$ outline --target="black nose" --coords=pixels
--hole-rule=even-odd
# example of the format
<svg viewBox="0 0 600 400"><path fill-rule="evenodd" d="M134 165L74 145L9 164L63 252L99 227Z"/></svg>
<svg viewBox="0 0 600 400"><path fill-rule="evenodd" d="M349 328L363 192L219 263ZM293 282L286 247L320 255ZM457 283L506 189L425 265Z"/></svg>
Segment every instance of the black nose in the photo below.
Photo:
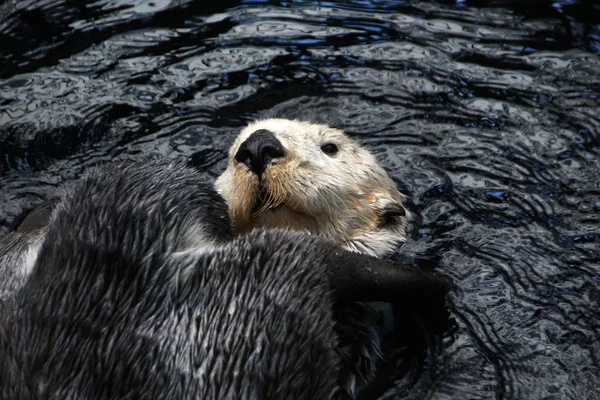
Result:
<svg viewBox="0 0 600 400"><path fill-rule="evenodd" d="M272 132L262 129L254 132L242 143L235 156L236 161L246 164L250 170L260 176L264 171L271 160L278 157L282 157L286 154L282 145Z"/></svg>

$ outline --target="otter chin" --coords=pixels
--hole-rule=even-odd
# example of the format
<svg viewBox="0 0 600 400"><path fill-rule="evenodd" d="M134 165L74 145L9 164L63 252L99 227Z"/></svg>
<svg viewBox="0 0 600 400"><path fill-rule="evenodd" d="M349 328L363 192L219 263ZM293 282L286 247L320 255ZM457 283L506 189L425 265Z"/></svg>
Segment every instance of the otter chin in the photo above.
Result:
<svg viewBox="0 0 600 400"><path fill-rule="evenodd" d="M323 125L293 120L269 119L254 122L242 130L230 149L227 169L216 181L216 187L229 206L230 214L236 233L244 233L258 227L283 228L308 232L326 237L347 249L379 257L391 253L405 241L407 222L411 216L402 203L404 197L396 188L394 183L372 154L351 140L340 130Z"/></svg>

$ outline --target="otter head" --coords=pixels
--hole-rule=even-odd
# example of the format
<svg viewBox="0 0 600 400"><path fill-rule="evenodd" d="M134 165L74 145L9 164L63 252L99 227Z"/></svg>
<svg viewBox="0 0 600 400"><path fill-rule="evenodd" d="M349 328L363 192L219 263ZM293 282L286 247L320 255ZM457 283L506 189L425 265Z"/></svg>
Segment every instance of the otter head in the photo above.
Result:
<svg viewBox="0 0 600 400"><path fill-rule="evenodd" d="M326 126L304 122L280 119L269 119L252 123L241 132L230 149L228 167L215 183L217 189L229 205L230 215L237 233L249 231L256 227L283 228L308 231L328 238L348 249L376 256L382 256L391 252L405 240L405 231L409 214L402 204L402 196L389 176L370 153L353 142L342 131Z"/></svg>

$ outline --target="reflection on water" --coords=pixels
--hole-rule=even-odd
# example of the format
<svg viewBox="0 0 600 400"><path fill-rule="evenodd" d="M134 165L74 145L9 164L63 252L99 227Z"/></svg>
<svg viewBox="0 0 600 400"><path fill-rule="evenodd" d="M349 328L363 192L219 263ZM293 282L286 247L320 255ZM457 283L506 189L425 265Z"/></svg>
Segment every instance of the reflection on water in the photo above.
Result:
<svg viewBox="0 0 600 400"><path fill-rule="evenodd" d="M241 126L254 119L269 116L310 119L340 127L373 150L412 200L412 208L419 216L410 241L398 253L399 260L432 260L454 283L450 306L457 328L445 333L434 361L427 359L415 382L402 377L386 394L407 398L450 398L591 399L597 395L600 372L600 229L600 9L585 2L566 1L549 4L501 1L498 7L484 8L486 2L279 2L259 1L206 3L177 0L134 1L8 0L0 8L0 232L6 232L24 212L63 182L75 179L90 166L110 159L156 157L186 158L213 177L222 171L227 150Z"/></svg>

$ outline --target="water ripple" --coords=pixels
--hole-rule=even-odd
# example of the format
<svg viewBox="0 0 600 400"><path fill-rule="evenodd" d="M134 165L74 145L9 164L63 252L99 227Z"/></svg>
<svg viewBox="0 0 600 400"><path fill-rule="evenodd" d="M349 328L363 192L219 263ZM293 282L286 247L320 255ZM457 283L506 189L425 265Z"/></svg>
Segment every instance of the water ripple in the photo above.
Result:
<svg viewBox="0 0 600 400"><path fill-rule="evenodd" d="M454 282L450 308L456 326L433 339L438 349L411 361L385 390L384 398L489 399L595 398L598 386L600 343L600 245L600 58L598 10L585 2L566 1L530 6L518 1L486 2L397 2L393 1L309 2L219 2L108 0L81 2L66 0L9 0L0 6L0 229L7 232L34 204L49 196L60 184L77 178L94 164L122 158L180 157L214 177L223 170L227 149L240 128L253 119L272 116L309 119L338 126L371 149L408 196L417 218L409 240L396 257L418 263L429 259Z"/></svg>

